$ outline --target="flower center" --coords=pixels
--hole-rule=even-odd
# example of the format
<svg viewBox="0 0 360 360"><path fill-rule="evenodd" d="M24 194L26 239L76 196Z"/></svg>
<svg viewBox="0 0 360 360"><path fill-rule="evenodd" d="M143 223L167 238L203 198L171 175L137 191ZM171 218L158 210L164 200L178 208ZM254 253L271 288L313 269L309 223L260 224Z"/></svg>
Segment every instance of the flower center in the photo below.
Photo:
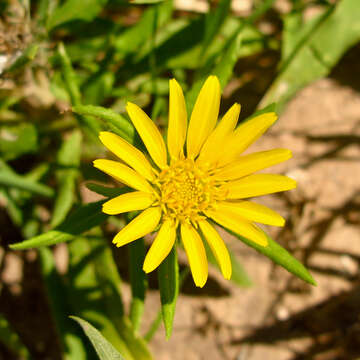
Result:
<svg viewBox="0 0 360 360"><path fill-rule="evenodd" d="M158 184L160 192L160 198L159 202L162 207L165 214L179 221L185 221L196 220L201 217L200 213L210 208L219 198L219 190L214 181L205 169L204 171L196 165L193 160L187 159L183 160L179 160L171 164L171 166L163 170L159 175L158 180Z"/></svg>

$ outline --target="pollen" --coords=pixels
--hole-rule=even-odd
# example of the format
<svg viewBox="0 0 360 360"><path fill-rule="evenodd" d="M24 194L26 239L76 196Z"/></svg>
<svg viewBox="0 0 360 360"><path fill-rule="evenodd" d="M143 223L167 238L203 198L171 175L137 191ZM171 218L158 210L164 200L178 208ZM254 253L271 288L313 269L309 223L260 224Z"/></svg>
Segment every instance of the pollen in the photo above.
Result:
<svg viewBox="0 0 360 360"><path fill-rule="evenodd" d="M164 212L164 215L181 222L197 221L202 218L201 212L212 209L216 203L221 197L219 188L214 179L209 174L207 170L201 168L195 164L193 160L188 159L178 160L174 162L160 173L157 180L157 184L159 191L159 202Z"/></svg>

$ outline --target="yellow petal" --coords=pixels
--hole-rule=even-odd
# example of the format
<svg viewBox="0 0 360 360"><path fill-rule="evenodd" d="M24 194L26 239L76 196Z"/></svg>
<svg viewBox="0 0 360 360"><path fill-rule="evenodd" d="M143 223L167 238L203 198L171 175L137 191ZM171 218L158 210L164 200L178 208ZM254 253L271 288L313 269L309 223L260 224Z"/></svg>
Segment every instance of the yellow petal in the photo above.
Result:
<svg viewBox="0 0 360 360"><path fill-rule="evenodd" d="M208 266L206 254L200 235L197 232L192 226L184 222L181 226L181 236L191 269L192 275L194 281L196 286L200 287L204 286L207 280L208 274Z"/></svg>
<svg viewBox="0 0 360 360"><path fill-rule="evenodd" d="M221 157L222 153L219 149L221 149L224 145L225 138L233 131L237 123L241 108L239 104L235 103L226 113L215 129L210 135L207 139L202 148L199 156L198 161L206 162L210 163L214 163Z"/></svg>
<svg viewBox="0 0 360 360"><path fill-rule="evenodd" d="M230 181L223 185L221 189L227 192L227 199L238 199L247 198L264 195L277 192L286 191L292 189L296 187L296 181L288 177L280 175L268 174L253 174L245 177L239 180L234 181Z"/></svg>
<svg viewBox="0 0 360 360"><path fill-rule="evenodd" d="M161 211L160 207L152 207L145 210L139 215L126 225L114 238L112 242L118 247L125 245L146 235L154 231L158 224L160 220L161 216Z"/></svg>
<svg viewBox="0 0 360 360"><path fill-rule="evenodd" d="M183 148L185 141L186 135L187 121L187 117L185 101L184 96L182 90L180 86L175 79L171 79L169 83L169 118L167 138L168 148L171 158L178 159L183 157Z"/></svg>
<svg viewBox="0 0 360 360"><path fill-rule="evenodd" d="M102 143L113 153L123 161L133 168L137 172L149 180L154 180L154 174L151 165L142 152L119 136L113 133L104 131L100 133L99 137Z"/></svg>
<svg viewBox="0 0 360 360"><path fill-rule="evenodd" d="M152 186L147 182L147 180L132 169L127 166L116 161L105 159L96 159L93 163L95 167L111 176L120 182L140 191L149 192L153 192Z"/></svg>
<svg viewBox="0 0 360 360"><path fill-rule="evenodd" d="M198 221L198 223L202 232L210 247L220 267L222 273L225 279L230 279L232 272L232 267L230 257L227 249L225 244L223 240L214 227L205 220Z"/></svg>
<svg viewBox="0 0 360 360"><path fill-rule="evenodd" d="M274 149L272 150L259 152L243 156L242 156L235 161L230 163L224 167L217 173L214 176L216 179L221 181L226 180L231 180L238 179L242 177L246 176L255 172L269 167L290 159L292 155L291 151L286 149Z"/></svg>
<svg viewBox="0 0 360 360"><path fill-rule="evenodd" d="M243 123L230 135L226 141L222 152L223 154L219 160L219 166L224 165L232 161L237 157L245 150L254 142L276 121L277 117L276 113L266 113L258 116Z"/></svg>
<svg viewBox="0 0 360 360"><path fill-rule="evenodd" d="M236 214L232 212L228 211L222 211L213 210L205 212L207 216L211 218L220 225L256 243L261 246L268 246L268 241L266 235L255 225Z"/></svg>
<svg viewBox="0 0 360 360"><path fill-rule="evenodd" d="M130 192L116 197L104 203L103 206L102 211L107 214L112 215L120 214L121 213L145 209L151 206L155 199L153 194L139 191Z"/></svg>
<svg viewBox="0 0 360 360"><path fill-rule="evenodd" d="M162 136L158 129L154 123L147 115L142 109L135 104L128 102L126 108L132 122L144 143L150 155L154 161L160 168L164 168L167 164L167 156L165 144Z"/></svg>
<svg viewBox="0 0 360 360"><path fill-rule="evenodd" d="M156 269L167 256L170 252L175 242L176 236L176 228L175 223L171 220L166 220L162 225L157 235L146 256L143 266L143 270L148 273Z"/></svg>
<svg viewBox="0 0 360 360"><path fill-rule="evenodd" d="M222 201L217 203L216 210L219 212L228 211L238 215L247 220L274 226L284 226L285 222L284 218L274 211L267 207L253 202L247 201L230 202L226 201Z"/></svg>
<svg viewBox="0 0 360 360"><path fill-rule="evenodd" d="M193 159L198 155L202 146L214 128L215 127L218 115L220 103L220 98L221 92L219 80L216 76L209 76L200 91L193 109L190 120L187 137L187 156Z"/></svg>

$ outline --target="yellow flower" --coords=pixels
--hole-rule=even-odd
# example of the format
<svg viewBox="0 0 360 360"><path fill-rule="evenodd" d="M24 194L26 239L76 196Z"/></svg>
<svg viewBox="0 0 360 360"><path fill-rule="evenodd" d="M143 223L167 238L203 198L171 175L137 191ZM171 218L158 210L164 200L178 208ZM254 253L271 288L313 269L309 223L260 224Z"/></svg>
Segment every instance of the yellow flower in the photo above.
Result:
<svg viewBox="0 0 360 360"><path fill-rule="evenodd" d="M160 132L151 119L136 104L127 103L127 111L149 154L150 160L139 150L115 134L108 132L101 132L100 141L123 162L118 162L105 159L94 160L94 166L122 183L136 190L108 200L103 206L103 212L112 215L138 210L143 211L122 229L113 239L113 243L120 247L153 232L160 225L157 235L146 256L143 268L147 274L157 268L170 252L179 233L187 254L194 282L198 287L203 287L208 278L208 264L202 238L206 240L216 258L224 278L230 279L232 271L230 257L224 242L210 220L262 246L267 246L268 241L265 234L254 222L277 226L284 226L284 219L271 209L244 199L296 188L296 182L286 176L267 174L252 174L258 171L284 161L291 157L291 152L286 149L277 149L240 156L242 152L263 134L276 120L276 113L265 113L241 124L235 130L240 110L240 104L234 104L217 125L220 100L220 85L216 76L210 76L204 84L198 96L188 124L185 102L182 90L174 78L170 81L169 118L167 138L167 148Z"/></svg>

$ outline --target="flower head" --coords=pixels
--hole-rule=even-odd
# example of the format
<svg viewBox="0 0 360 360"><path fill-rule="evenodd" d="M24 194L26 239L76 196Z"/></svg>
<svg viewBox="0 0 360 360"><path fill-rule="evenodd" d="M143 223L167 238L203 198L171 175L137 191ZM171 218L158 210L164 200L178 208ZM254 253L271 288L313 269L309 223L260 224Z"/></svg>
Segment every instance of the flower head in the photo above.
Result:
<svg viewBox="0 0 360 360"><path fill-rule="evenodd" d="M267 246L267 236L254 222L277 226L284 226L284 220L279 214L264 206L243 199L296 188L296 182L286 176L267 174L252 174L258 171L291 158L291 151L284 149L277 149L245 155L240 155L276 121L276 113L265 113L243 123L236 127L240 110L240 104L234 104L217 125L220 101L220 85L216 76L210 76L204 84L198 96L188 124L184 97L181 88L174 78L170 81L169 118L167 138L167 148L159 130L150 118L136 104L127 103L127 111L149 154L149 158L135 147L113 133L101 132L100 141L123 162L102 159L94 160L94 166L135 190L116 197L103 204L103 212L113 215L131 211L143 211L114 236L113 243L120 247L160 228L146 256L143 267L144 271L148 273L157 268L170 252L179 233L187 255L195 285L202 287L206 282L208 274L208 265L202 238L207 242L218 262L224 277L229 280L232 271L230 257L224 242L213 225L214 222L262 246Z"/></svg>

